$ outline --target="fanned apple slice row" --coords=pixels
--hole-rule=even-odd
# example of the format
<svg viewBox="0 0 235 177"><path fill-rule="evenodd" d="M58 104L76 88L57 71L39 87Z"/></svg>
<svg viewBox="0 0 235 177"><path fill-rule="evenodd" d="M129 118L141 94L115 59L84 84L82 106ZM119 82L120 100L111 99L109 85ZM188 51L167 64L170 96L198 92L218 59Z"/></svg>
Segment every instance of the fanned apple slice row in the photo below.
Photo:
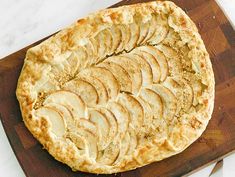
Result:
<svg viewBox="0 0 235 177"><path fill-rule="evenodd" d="M130 39L128 43L125 48L127 50L125 51L129 51L131 50L135 47L137 46L137 42L139 38L140 32L140 27L134 22L135 23L131 23L129 26L130 32L131 32Z"/></svg>
<svg viewBox="0 0 235 177"><path fill-rule="evenodd" d="M136 129L142 128L141 127L143 123L144 115L144 111L142 106L134 97L130 95L125 93L120 93L118 99L118 103L119 103L125 107L129 113L130 117L130 125L131 125Z"/></svg>
<svg viewBox="0 0 235 177"><path fill-rule="evenodd" d="M103 62L98 64L98 67L103 67L110 71L110 73L111 71L119 83L120 87L120 91L122 91L131 92L132 90L132 81L130 75L128 73L122 66L112 62Z"/></svg>
<svg viewBox="0 0 235 177"><path fill-rule="evenodd" d="M111 54L118 52L116 51L118 47L122 41L121 42L122 38L122 33L120 28L115 25L112 25L109 29L112 36L113 42L112 41L112 46L111 51L110 49Z"/></svg>
<svg viewBox="0 0 235 177"><path fill-rule="evenodd" d="M154 112L153 112L151 107L149 103L142 98L140 97L136 97L136 98L141 105L142 105L144 112L144 116L143 125L146 126L151 126L152 124Z"/></svg>
<svg viewBox="0 0 235 177"><path fill-rule="evenodd" d="M100 150L104 150L107 146L107 142L110 129L110 124L105 115L100 112L96 110L89 110L89 120L95 124L98 128L97 132L98 130L100 135L98 146L99 151Z"/></svg>
<svg viewBox="0 0 235 177"><path fill-rule="evenodd" d="M96 161L101 164L110 165L114 163L118 157L118 156L120 152L120 146L117 142L117 144L114 144L112 141L107 148L102 151L101 150L98 154L97 160Z"/></svg>
<svg viewBox="0 0 235 177"><path fill-rule="evenodd" d="M99 105L103 105L107 103L108 99L108 93L103 83L97 78L90 76L81 76L77 78L80 79L81 79L88 82L94 86L97 92L98 96L98 103Z"/></svg>
<svg viewBox="0 0 235 177"><path fill-rule="evenodd" d="M83 80L78 79L74 79L66 83L63 87L63 89L72 91L81 97L81 98L85 103L87 106L92 107L96 106L98 102L99 96L98 98L98 94L94 86L88 82Z"/></svg>
<svg viewBox="0 0 235 177"><path fill-rule="evenodd" d="M107 29L105 29L101 31L93 38L97 41L98 45L99 43L98 48L98 53L99 59L103 59L104 58L108 55L112 53L110 53L112 45L112 41L113 39L111 34L109 30Z"/></svg>
<svg viewBox="0 0 235 177"><path fill-rule="evenodd" d="M152 71L153 77L153 82L155 83L159 83L161 75L161 70L159 65L157 61L154 57L154 56L144 51L139 50L139 48L135 48L131 53L132 53L139 56L144 59L147 63L149 63L150 66Z"/></svg>
<svg viewBox="0 0 235 177"><path fill-rule="evenodd" d="M163 103L163 118L168 122L166 123L171 123L175 115L177 108L177 99L173 93L172 92L172 91L165 87L159 84L154 84L151 89L155 92L160 96Z"/></svg>
<svg viewBox="0 0 235 177"><path fill-rule="evenodd" d="M49 107L43 106L45 107L38 108L40 109L35 110L35 113L36 117L43 118L45 118L48 122L50 126L49 131L50 131L55 135L59 137L62 137L66 132L66 127L67 127L66 123L61 115L56 109Z"/></svg>
<svg viewBox="0 0 235 177"><path fill-rule="evenodd" d="M142 78L143 80L142 85L145 86L151 85L153 82L153 75L152 70L148 62L144 59L138 55L130 53L126 53L126 54L121 55L127 57L134 61L136 61L139 65L139 67L142 73Z"/></svg>
<svg viewBox="0 0 235 177"><path fill-rule="evenodd" d="M122 38L120 43L116 50L116 53L122 52L124 49L125 51L125 49L129 42L131 35L131 34L130 30L128 26L124 24L121 24L116 26L120 29Z"/></svg>
<svg viewBox="0 0 235 177"><path fill-rule="evenodd" d="M163 103L161 98L159 94L148 88L143 88L145 89L142 89L140 93L140 97L149 104L152 110L152 112L151 110L153 116L157 118L162 118L163 116Z"/></svg>
<svg viewBox="0 0 235 177"><path fill-rule="evenodd" d="M138 47L138 50L147 52L148 53L152 55L158 63L160 67L161 72L161 76L160 81L164 81L166 78L168 74L168 65L167 61L165 57L156 47L152 46L140 46L142 47Z"/></svg>
<svg viewBox="0 0 235 177"><path fill-rule="evenodd" d="M142 74L140 69L138 63L137 63L129 58L122 56L112 56L114 57L110 57L105 60L105 62L112 62L121 65L128 73L131 77L132 83L132 93L136 95L137 95L142 85Z"/></svg>
<svg viewBox="0 0 235 177"><path fill-rule="evenodd" d="M115 100L120 90L120 88L119 84L117 80L112 73L108 70L104 68L98 67L91 67L93 68L88 68L81 71L78 75L78 77L94 77L100 80L104 85L108 93L108 95L109 99L114 100Z"/></svg>
<svg viewBox="0 0 235 177"><path fill-rule="evenodd" d="M121 141L120 146L120 151L118 156L116 160L113 164L114 166L122 162L123 159L127 153L130 145L130 137L129 132L127 132L124 137Z"/></svg>
<svg viewBox="0 0 235 177"><path fill-rule="evenodd" d="M171 90L171 91L175 96L177 99L177 108L175 113L177 116L180 111L183 105L183 91L181 85L172 78L171 77L167 77L167 79L161 84L164 86L170 90Z"/></svg>
<svg viewBox="0 0 235 177"><path fill-rule="evenodd" d="M118 133L116 137L115 136L114 141L117 141L117 137L119 139L124 137L124 136L127 131L129 124L130 120L130 116L128 111L120 104L116 102L109 102L107 106L107 109L112 112L115 117L116 117L118 125Z"/></svg>
<svg viewBox="0 0 235 177"><path fill-rule="evenodd" d="M169 31L168 23L167 18L168 17L164 17L160 15L156 15L158 16L155 16L155 21L156 23L154 25L155 30L154 33L150 39L148 39L148 43L152 45L154 45L158 44L163 41L166 37Z"/></svg>
<svg viewBox="0 0 235 177"><path fill-rule="evenodd" d="M109 133L107 140L107 145L111 144L109 143L112 142L114 138L117 134L118 128L118 123L116 118L112 112L105 108L99 108L98 111L99 111L104 115L105 115L108 121L110 126Z"/></svg>
<svg viewBox="0 0 235 177"><path fill-rule="evenodd" d="M66 107L72 114L75 119L78 119L82 117L86 117L86 107L84 101L76 94L70 91L60 90L54 92L47 97L44 102L43 105L45 105L49 103L53 103L60 104Z"/></svg>

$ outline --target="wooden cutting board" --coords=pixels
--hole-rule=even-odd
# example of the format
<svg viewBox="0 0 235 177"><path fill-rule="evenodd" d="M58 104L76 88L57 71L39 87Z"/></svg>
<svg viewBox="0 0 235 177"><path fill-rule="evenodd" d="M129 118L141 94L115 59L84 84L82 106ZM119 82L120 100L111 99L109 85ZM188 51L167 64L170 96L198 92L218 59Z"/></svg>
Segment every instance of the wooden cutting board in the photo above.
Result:
<svg viewBox="0 0 235 177"><path fill-rule="evenodd" d="M184 9L197 25L210 55L215 75L216 85L215 107L212 118L206 130L200 138L182 153L159 162L153 163L139 169L123 173L116 174L116 177L146 177L169 176L180 176L188 174L208 164L219 160L235 150L235 32L225 16L214 0L174 0L175 3ZM16 99L15 92L18 77L23 64L24 57L27 49L39 43L40 41L23 49L0 60L0 115L5 131L17 158L27 177L89 177L97 176L92 174L77 172L72 172L70 168L63 164L53 159L32 136L23 124L21 115L18 103ZM126 4L131 4L144 1L138 0L126 0L114 5L115 7ZM102 177L107 175L98 175Z"/></svg>

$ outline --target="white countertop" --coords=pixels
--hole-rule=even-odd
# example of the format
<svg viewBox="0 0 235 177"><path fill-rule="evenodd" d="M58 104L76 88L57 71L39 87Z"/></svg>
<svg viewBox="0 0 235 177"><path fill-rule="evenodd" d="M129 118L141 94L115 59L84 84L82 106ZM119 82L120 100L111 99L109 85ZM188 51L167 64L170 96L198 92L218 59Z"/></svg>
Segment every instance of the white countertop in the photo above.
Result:
<svg viewBox="0 0 235 177"><path fill-rule="evenodd" d="M109 6L119 1L120 0L59 0L55 1L51 0L0 0L0 57L1 58L10 54L53 33L75 21L75 20L87 15L89 13ZM0 177L23 177L25 176L9 144L1 123L0 124ZM234 168L235 160L235 153L224 159L224 166L221 173L223 177L235 177L235 172ZM235 0L217 0L233 24L235 24ZM213 164L190 176L192 177L208 177L214 165Z"/></svg>

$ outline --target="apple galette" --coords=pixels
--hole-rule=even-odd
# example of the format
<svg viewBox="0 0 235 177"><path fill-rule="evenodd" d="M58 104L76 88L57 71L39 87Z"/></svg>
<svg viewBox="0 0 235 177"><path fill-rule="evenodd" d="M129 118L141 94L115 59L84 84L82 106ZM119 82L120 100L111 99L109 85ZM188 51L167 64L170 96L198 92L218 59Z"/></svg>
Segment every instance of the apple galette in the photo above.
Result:
<svg viewBox="0 0 235 177"><path fill-rule="evenodd" d="M92 173L105 174L121 172L137 168L153 162L161 160L181 152L197 139L205 129L211 117L214 101L214 76L208 53L195 25L181 8L177 7L174 3L168 1L162 2L155 1L147 3L126 6L99 11L79 20L38 45L29 49L27 52L23 68L19 78L16 92L25 124L33 135L55 159L68 165L73 169Z"/></svg>

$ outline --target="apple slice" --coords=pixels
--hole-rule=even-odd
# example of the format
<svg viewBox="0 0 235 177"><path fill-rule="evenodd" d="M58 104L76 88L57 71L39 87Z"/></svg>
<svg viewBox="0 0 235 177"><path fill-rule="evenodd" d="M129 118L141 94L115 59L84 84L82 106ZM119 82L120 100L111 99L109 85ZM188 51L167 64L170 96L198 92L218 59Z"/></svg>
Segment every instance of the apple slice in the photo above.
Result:
<svg viewBox="0 0 235 177"><path fill-rule="evenodd" d="M109 99L114 100L115 100L119 92L120 88L119 84L117 80L112 73L108 70L104 68L98 67L93 67L82 70L78 75L78 77L94 77L100 80L104 85L107 90Z"/></svg>
<svg viewBox="0 0 235 177"><path fill-rule="evenodd" d="M111 25L113 26L109 29L112 36L113 41L111 51L110 49L111 54L116 53L116 51L118 47L122 41L121 42L122 37L122 33L120 29L120 28L115 25Z"/></svg>
<svg viewBox="0 0 235 177"><path fill-rule="evenodd" d="M97 41L98 45L99 43L98 50L98 55L100 59L102 59L106 57L106 55L109 55L111 50L112 44L112 36L109 30L105 29L101 31L93 38Z"/></svg>
<svg viewBox="0 0 235 177"><path fill-rule="evenodd" d="M71 112L64 106L60 104L54 103L50 102L52 103L45 104L45 107L49 107L54 109L55 110L59 112L59 113L64 119L67 125L68 130L74 127L74 121L75 121Z"/></svg>
<svg viewBox="0 0 235 177"><path fill-rule="evenodd" d="M149 103L144 100L144 99L140 97L136 97L136 98L138 101L142 106L143 107L144 115L143 125L149 127L147 126L151 126L152 124L154 112L153 112L151 107Z"/></svg>
<svg viewBox="0 0 235 177"><path fill-rule="evenodd" d="M96 137L98 127L95 123L89 120L84 118L80 118L79 120L76 120L74 124L75 124L75 127L73 128L77 128L75 129L82 127L84 128L95 135ZM77 131L74 129L72 130L71 128L72 131ZM97 137L99 137L98 135Z"/></svg>
<svg viewBox="0 0 235 177"><path fill-rule="evenodd" d="M75 76L78 72L79 68L79 60L78 55L77 57L73 51L71 54L67 59L67 66L66 66L68 69L71 76Z"/></svg>
<svg viewBox="0 0 235 177"><path fill-rule="evenodd" d="M130 31L131 33L129 42L127 44L125 49L127 50L125 51L129 51L131 50L135 47L137 46L137 42L140 34L140 29L139 25L138 25L134 22L135 23L131 23L129 26Z"/></svg>
<svg viewBox="0 0 235 177"><path fill-rule="evenodd" d="M147 62L148 62L151 68L153 76L153 82L155 83L159 83L161 75L161 70L157 60L156 60L154 56L144 51L139 50L139 47L136 48L131 52L139 56L145 60Z"/></svg>
<svg viewBox="0 0 235 177"><path fill-rule="evenodd" d="M80 71L82 69L87 67L88 65L89 59L88 61L88 56L89 56L85 47L81 46L80 46L74 51L74 55L78 58L79 63L78 64L79 68L78 66L78 71Z"/></svg>
<svg viewBox="0 0 235 177"><path fill-rule="evenodd" d="M66 132L66 127L67 127L63 117L61 115L56 109L49 107L45 107L45 106L43 107L38 108L40 109L35 110L35 116L39 118L45 118L48 122L50 126L49 129L50 133L51 132L55 135L59 137L62 137Z"/></svg>
<svg viewBox="0 0 235 177"><path fill-rule="evenodd" d="M80 76L79 79L81 78L81 79L86 81L93 85L95 88L98 95L98 103L99 105L103 105L107 103L108 99L108 93L103 83L97 78L90 76Z"/></svg>
<svg viewBox="0 0 235 177"><path fill-rule="evenodd" d="M132 85L131 78L127 71L121 66L115 63L109 62L103 62L98 64L98 67L103 67L107 69L111 72L112 72L115 77L119 83L120 87L121 92L122 91L131 92L132 90Z"/></svg>
<svg viewBox="0 0 235 177"><path fill-rule="evenodd" d="M155 17L155 22L157 23L151 23L155 29L154 33L150 39L148 39L148 43L152 44L150 45L155 45L159 43L165 39L169 31L168 22L167 23L167 18L166 16L158 15L156 16Z"/></svg>
<svg viewBox="0 0 235 177"><path fill-rule="evenodd" d="M102 151L99 152L98 156L96 161L101 164L108 165L109 165L113 164L116 160L119 154L120 150L120 146L119 144L115 144L112 142L107 148Z"/></svg>
<svg viewBox="0 0 235 177"><path fill-rule="evenodd" d="M168 65L167 61L165 57L156 47L152 46L142 46L138 48L139 50L144 51L150 54L155 58L159 65L161 70L161 76L160 80L163 81L165 80L168 74Z"/></svg>
<svg viewBox="0 0 235 177"><path fill-rule="evenodd" d="M139 37L137 43L138 45L142 44L143 40L144 41L148 34L150 24L149 21L145 22L140 21L142 22L137 22L140 27L140 32Z"/></svg>
<svg viewBox="0 0 235 177"><path fill-rule="evenodd" d="M175 75L174 76L178 75L183 72L182 63L181 65L181 60L176 51L169 47L165 45L160 44L156 46L154 46L158 49L164 54L167 59L169 68L169 73L170 71L171 75Z"/></svg>
<svg viewBox="0 0 235 177"><path fill-rule="evenodd" d="M124 24L120 24L116 26L120 29L122 38L120 43L116 50L116 53L122 52L124 49L125 51L125 49L129 42L131 35L131 34L130 30L128 26Z"/></svg>
<svg viewBox="0 0 235 177"><path fill-rule="evenodd" d="M98 149L100 150L104 150L107 146L107 141L110 129L110 125L108 120L107 119L105 115L100 112L96 110L89 110L89 120L94 123L97 127L98 128L97 131L100 132L100 136L98 145Z"/></svg>
<svg viewBox="0 0 235 177"><path fill-rule="evenodd" d="M148 62L144 59L138 55L130 53L126 53L126 54L121 55L127 57L133 60L134 61L136 61L139 65L139 67L142 73L143 82L142 83L143 86L147 86L152 84L153 80L153 75L152 70Z"/></svg>
<svg viewBox="0 0 235 177"><path fill-rule="evenodd" d="M82 136L75 132L69 132L67 136L67 138L69 138L76 146L79 150L84 150L88 149L88 145L86 141L86 138Z"/></svg>
<svg viewBox="0 0 235 177"><path fill-rule="evenodd" d="M71 53L68 58L65 59L58 64L54 65L52 65L51 69L51 73L53 73L55 77L61 78L64 77L73 77L77 74L80 67L81 67L82 63L81 63L83 59L79 60L77 55L76 52L71 52ZM80 56L83 57L87 57L87 55L85 53L84 56Z"/></svg>
<svg viewBox="0 0 235 177"><path fill-rule="evenodd" d="M60 90L58 91L56 91L49 95L45 100L43 104L44 105L51 103L55 103L60 104L64 106L69 109L75 119L78 119L82 117L85 117L85 109L86 109L84 101L76 94L70 91Z"/></svg>
<svg viewBox="0 0 235 177"><path fill-rule="evenodd" d="M169 89L174 94L177 99L177 108L175 113L177 116L180 111L184 103L183 100L183 91L179 83L174 80L173 78L169 77L163 82L163 84L162 85Z"/></svg>
<svg viewBox="0 0 235 177"><path fill-rule="evenodd" d="M154 117L158 118L162 118L163 116L163 103L159 94L148 88L143 88L145 89L142 89L140 93L140 97L149 104L152 110L153 111L151 111Z"/></svg>
<svg viewBox="0 0 235 177"><path fill-rule="evenodd" d="M86 149L84 150L89 152L88 153L89 157L95 160L97 157L98 152L97 143L97 139L96 135L91 132L83 127L78 127L77 131L75 132L78 134L83 138L87 141L86 142L87 146L84 146L88 148L88 150Z"/></svg>
<svg viewBox="0 0 235 177"><path fill-rule="evenodd" d="M116 138L120 139L118 138L123 138L128 128L130 120L130 116L128 111L120 104L116 102L109 102L107 106L107 109L112 112L115 117L116 117L118 125L118 134L114 140L115 142Z"/></svg>
<svg viewBox="0 0 235 177"><path fill-rule="evenodd" d="M141 44L145 44L148 43L149 39L151 39L155 33L156 29L156 24L157 26L156 20L156 16L154 15L150 15L152 16L151 20L149 20L148 24L149 24L148 28L148 32L146 37L145 38L142 42Z"/></svg>
<svg viewBox="0 0 235 177"><path fill-rule="evenodd" d="M99 111L104 115L105 115L109 123L110 127L109 134L107 140L107 145L111 144L109 143L112 142L114 138L117 134L118 127L118 123L116 118L112 112L105 108L99 108L98 111Z"/></svg>
<svg viewBox="0 0 235 177"><path fill-rule="evenodd" d="M98 47L97 41L94 38L90 37L92 38L83 38L78 41L78 45L84 47L86 50L88 60L88 64L89 66L96 63L98 56L98 51L97 47Z"/></svg>
<svg viewBox="0 0 235 177"><path fill-rule="evenodd" d="M163 105L163 118L168 122L172 121L175 115L177 108L177 99L173 93L172 92L172 91L165 87L159 84L155 84L153 85L152 86L152 90L154 90L161 98Z"/></svg>
<svg viewBox="0 0 235 177"><path fill-rule="evenodd" d="M118 156L116 160L113 164L114 166L122 162L123 159L127 153L130 145L130 137L129 132L127 132L124 137L121 141L120 146L120 151Z"/></svg>
<svg viewBox="0 0 235 177"><path fill-rule="evenodd" d="M139 129L142 126L144 117L144 113L142 105L132 96L128 94L124 93L120 93L118 99L118 103L119 103L126 108L126 109L129 113L130 117L130 125L132 125L135 129Z"/></svg>
<svg viewBox="0 0 235 177"><path fill-rule="evenodd" d="M138 63L137 63L129 58L122 56L112 56L114 57L110 57L104 62L112 62L121 65L128 73L131 77L132 83L132 93L136 95L139 91L141 87L142 83L142 74L140 69Z"/></svg>
<svg viewBox="0 0 235 177"><path fill-rule="evenodd" d="M188 81L189 84L193 90L193 106L199 105L198 104L199 102L198 97L201 96L203 89L202 84L198 78L196 78L196 76L192 73L187 72L185 75L185 80Z"/></svg>
<svg viewBox="0 0 235 177"><path fill-rule="evenodd" d="M72 91L81 97L81 98L85 103L87 106L92 107L96 106L98 102L98 94L94 86L88 82L84 80L78 79L74 79L68 82L62 87L63 89Z"/></svg>

